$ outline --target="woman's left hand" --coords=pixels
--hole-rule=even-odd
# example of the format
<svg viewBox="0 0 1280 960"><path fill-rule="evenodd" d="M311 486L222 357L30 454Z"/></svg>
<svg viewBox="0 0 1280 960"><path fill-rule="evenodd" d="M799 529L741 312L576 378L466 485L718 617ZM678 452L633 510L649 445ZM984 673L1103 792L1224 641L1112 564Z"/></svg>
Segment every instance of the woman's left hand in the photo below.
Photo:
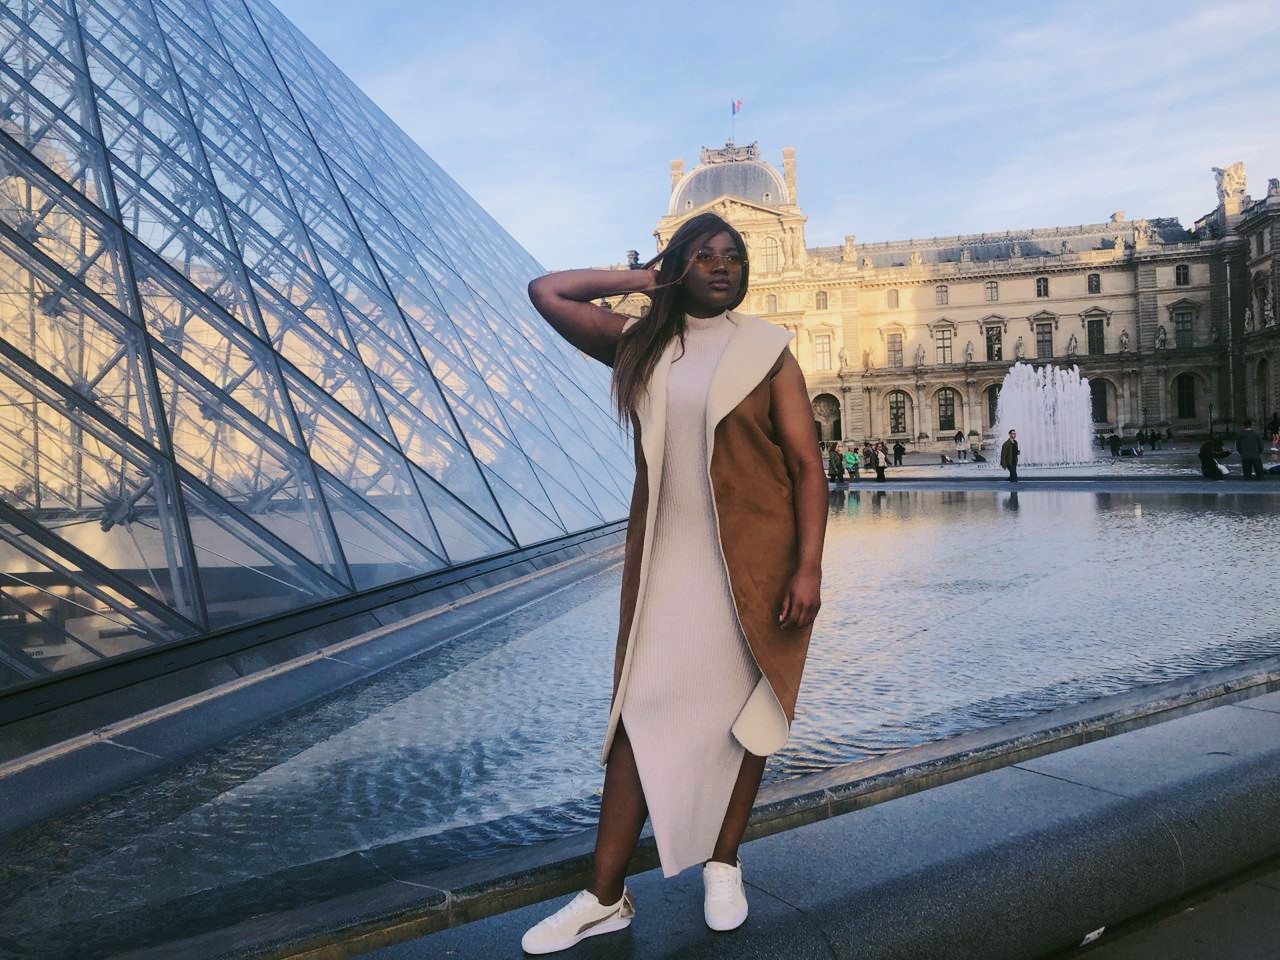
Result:
<svg viewBox="0 0 1280 960"><path fill-rule="evenodd" d="M795 628L806 627L813 623L821 604L820 597L821 570L812 570L801 568L796 571L787 587L779 618L779 624L784 628Z"/></svg>

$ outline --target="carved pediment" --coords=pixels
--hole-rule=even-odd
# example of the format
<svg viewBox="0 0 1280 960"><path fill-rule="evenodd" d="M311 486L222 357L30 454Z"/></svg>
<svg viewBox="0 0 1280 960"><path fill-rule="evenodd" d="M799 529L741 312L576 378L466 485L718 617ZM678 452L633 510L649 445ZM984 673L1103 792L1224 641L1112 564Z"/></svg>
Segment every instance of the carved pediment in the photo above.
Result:
<svg viewBox="0 0 1280 960"><path fill-rule="evenodd" d="M1092 307L1080 313L1081 323L1081 327L1086 327L1089 321L1095 319L1099 319L1103 320L1105 326L1109 326L1112 314L1111 312L1098 307Z"/></svg>
<svg viewBox="0 0 1280 960"><path fill-rule="evenodd" d="M887 342L887 335L895 333L902 335L905 344L906 338L906 328L904 324L898 321L891 321L881 325L878 330L882 343Z"/></svg>
<svg viewBox="0 0 1280 960"><path fill-rule="evenodd" d="M1166 310L1170 316L1180 312L1190 312L1194 314L1198 314L1201 308L1201 304L1197 301L1189 298L1182 298L1166 305Z"/></svg>
<svg viewBox="0 0 1280 960"><path fill-rule="evenodd" d="M951 330L953 333L957 326L957 322L947 317L941 317L927 324L928 329L930 330L931 334L936 335L939 330Z"/></svg>
<svg viewBox="0 0 1280 960"><path fill-rule="evenodd" d="M1034 332L1035 328L1038 323L1051 322L1055 331L1058 327L1059 319L1057 315L1047 311L1042 311L1027 318L1030 328Z"/></svg>
<svg viewBox="0 0 1280 960"><path fill-rule="evenodd" d="M979 321L979 325L984 331L990 327L999 327L1002 332L1007 332L1009 319L1001 315L993 314L985 317Z"/></svg>

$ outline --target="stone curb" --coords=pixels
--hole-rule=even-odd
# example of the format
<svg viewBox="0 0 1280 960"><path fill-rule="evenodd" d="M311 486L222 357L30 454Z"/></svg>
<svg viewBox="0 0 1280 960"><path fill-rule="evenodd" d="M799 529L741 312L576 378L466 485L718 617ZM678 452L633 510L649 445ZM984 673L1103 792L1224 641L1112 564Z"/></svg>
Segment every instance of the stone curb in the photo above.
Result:
<svg viewBox="0 0 1280 960"><path fill-rule="evenodd" d="M748 840L763 838L995 771L1280 689L1280 656L1151 686L905 751L879 760L845 766L765 787L748 831ZM158 960L163 957L206 958L298 958L336 960L489 917L582 888L588 877L592 837L586 834L421 876L401 876L384 885L318 904L252 920L220 931L128 954L120 960ZM1089 828L1091 835L1111 831L1127 837L1138 822L1133 811L1111 812ZM1242 862L1230 864L1235 872L1280 851L1279 832L1274 843L1250 849ZM632 865L635 874L658 865L651 838L644 837ZM1133 914L1153 908L1160 901L1134 900ZM1071 847L1075 826L1054 842ZM1208 871L1201 883L1224 879ZM1275 785L1280 792L1280 764L1276 764ZM1164 831L1156 820L1146 826Z"/></svg>

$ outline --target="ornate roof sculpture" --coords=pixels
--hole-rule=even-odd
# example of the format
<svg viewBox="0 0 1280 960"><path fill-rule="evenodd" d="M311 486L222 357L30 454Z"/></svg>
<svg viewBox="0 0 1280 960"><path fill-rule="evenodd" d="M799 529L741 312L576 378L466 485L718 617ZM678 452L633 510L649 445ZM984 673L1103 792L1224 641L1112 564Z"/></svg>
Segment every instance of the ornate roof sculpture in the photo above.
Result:
<svg viewBox="0 0 1280 960"><path fill-rule="evenodd" d="M524 286L542 268L266 0L46 0L0 6L0 277L0 687L295 610L595 526L625 516L631 460L609 408L606 372L555 337L529 307Z"/></svg>

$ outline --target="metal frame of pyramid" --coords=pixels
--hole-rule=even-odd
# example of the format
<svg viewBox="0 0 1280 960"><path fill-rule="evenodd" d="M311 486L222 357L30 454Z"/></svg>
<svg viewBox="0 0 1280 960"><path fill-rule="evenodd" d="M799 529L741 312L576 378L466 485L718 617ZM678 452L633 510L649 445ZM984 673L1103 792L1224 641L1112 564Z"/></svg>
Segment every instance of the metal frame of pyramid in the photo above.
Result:
<svg viewBox="0 0 1280 960"><path fill-rule="evenodd" d="M275 9L262 0L8 0L0 9L0 690L33 684L168 644L275 617L599 526L626 516L631 458L608 406L606 372L550 334L526 302L525 285L542 268Z"/></svg>

